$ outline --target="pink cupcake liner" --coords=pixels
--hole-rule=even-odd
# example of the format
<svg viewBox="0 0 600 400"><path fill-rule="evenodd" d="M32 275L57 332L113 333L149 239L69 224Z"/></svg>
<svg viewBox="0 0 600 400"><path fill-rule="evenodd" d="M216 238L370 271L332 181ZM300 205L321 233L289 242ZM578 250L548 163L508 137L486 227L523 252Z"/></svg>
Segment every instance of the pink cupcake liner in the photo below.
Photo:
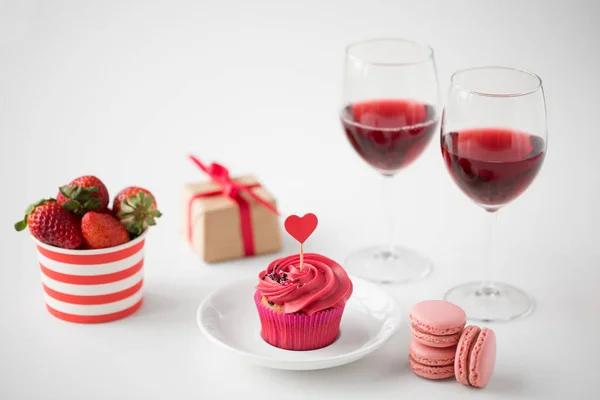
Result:
<svg viewBox="0 0 600 400"><path fill-rule="evenodd" d="M333 343L337 338L339 333L339 329L344 308L335 308L315 313L311 316L296 313L292 314L288 314L276 312L265 306L261 302L261 296L259 292L256 292L254 298L261 322L261 336L268 343L274 346L282 349L300 351L313 350L325 347Z"/></svg>

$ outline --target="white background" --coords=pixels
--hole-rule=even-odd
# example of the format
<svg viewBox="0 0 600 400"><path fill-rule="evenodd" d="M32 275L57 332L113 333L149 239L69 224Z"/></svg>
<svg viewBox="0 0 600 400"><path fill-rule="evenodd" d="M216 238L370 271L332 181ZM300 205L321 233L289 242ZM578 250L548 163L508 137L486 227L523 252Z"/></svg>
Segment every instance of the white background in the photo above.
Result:
<svg viewBox="0 0 600 400"><path fill-rule="evenodd" d="M600 362L600 279L597 223L600 217L598 181L600 136L597 123L599 79L598 1L188 1L4 1L0 1L0 168L2 174L0 284L0 399L209 399L235 395L245 398L320 396L324 398L558 398L568 395L596 399ZM538 303L530 317L513 323L493 325L498 337L497 371L486 390L469 389L453 381L431 382L415 377L407 367L408 326L404 326L381 350L354 364L330 370L299 373L268 370L240 363L202 337L195 324L196 307L212 289L238 278L254 276L274 255L209 266L202 264L179 236L179 191L184 181L205 179L185 157L190 151L207 161L222 161L235 173L254 173L278 198L283 214L316 212L321 224L305 248L342 261L351 250L384 239L380 202L380 177L355 154L342 133L337 115L340 105L344 45L352 41L379 36L406 37L429 43L435 50L443 99L453 70L476 65L499 64L529 69L541 75L546 92L549 124L548 154L540 175L526 193L501 212L499 230L500 266L493 275L528 290ZM30 202L56 194L57 187L82 174L95 174L105 181L112 195L127 185L141 185L154 191L164 216L148 238L144 306L135 316L115 323L84 327L52 318L45 310L33 243L25 233L16 234L11 226ZM418 300L441 297L448 286L479 277L485 261L485 213L468 200L450 180L435 139L420 160L400 174L395 181L397 241L429 254L436 262L434 274L420 283L389 288L406 312ZM282 255L297 251L288 239Z"/></svg>

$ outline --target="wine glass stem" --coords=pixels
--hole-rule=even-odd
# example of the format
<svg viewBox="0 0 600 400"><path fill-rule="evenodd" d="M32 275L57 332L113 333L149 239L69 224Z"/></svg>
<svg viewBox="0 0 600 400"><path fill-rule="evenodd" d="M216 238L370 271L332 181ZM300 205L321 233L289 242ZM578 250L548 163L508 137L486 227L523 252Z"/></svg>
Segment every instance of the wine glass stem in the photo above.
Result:
<svg viewBox="0 0 600 400"><path fill-rule="evenodd" d="M497 235L498 215L498 209L493 211L488 211L488 218L489 242L487 262L485 266L484 278L479 289L479 294L488 295L496 294L493 283L493 276L495 269L497 259L496 250Z"/></svg>
<svg viewBox="0 0 600 400"><path fill-rule="evenodd" d="M384 223L387 227L387 252L386 256L389 257L394 254L394 216L394 211L393 207L394 203L393 189L392 185L393 181L393 176L389 175L383 175L382 190L383 206L382 208Z"/></svg>

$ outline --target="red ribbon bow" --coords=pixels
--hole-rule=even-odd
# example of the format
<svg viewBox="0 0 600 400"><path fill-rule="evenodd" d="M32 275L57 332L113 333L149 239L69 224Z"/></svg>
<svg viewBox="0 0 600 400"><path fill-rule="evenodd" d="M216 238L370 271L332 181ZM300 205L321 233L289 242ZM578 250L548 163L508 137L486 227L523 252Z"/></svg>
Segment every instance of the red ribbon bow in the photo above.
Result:
<svg viewBox="0 0 600 400"><path fill-rule="evenodd" d="M240 225L245 255L250 256L255 254L252 226L249 204L241 195L242 192L250 196L262 205L278 215L280 214L274 206L254 193L251 189L259 187L259 183L244 185L237 182L231 179L227 168L217 163L213 163L207 166L194 156L190 155L191 160L216 183L220 185L221 189L215 191L196 194L191 198L188 204L188 241L192 242L193 229L191 217L192 206L194 201L201 198L223 195L236 202L240 211Z"/></svg>

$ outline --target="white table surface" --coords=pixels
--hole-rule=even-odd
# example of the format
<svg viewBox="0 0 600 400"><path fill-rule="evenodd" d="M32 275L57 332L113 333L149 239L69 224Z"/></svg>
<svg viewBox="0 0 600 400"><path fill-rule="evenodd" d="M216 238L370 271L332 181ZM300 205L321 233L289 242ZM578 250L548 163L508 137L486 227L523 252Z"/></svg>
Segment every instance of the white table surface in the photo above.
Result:
<svg viewBox="0 0 600 400"><path fill-rule="evenodd" d="M200 1L178 2L0 0L0 170L2 174L0 280L0 399L167 399L266 398L389 399L552 398L598 398L600 370L600 252L598 248L600 141L597 122L600 61L598 28L599 2L590 1ZM380 209L380 179L351 149L338 125L344 45L354 40L379 36L407 37L430 43L435 48L443 96L453 70L474 65L503 64L534 70L544 79L549 117L549 152L539 177L523 196L500 213L499 268L493 276L524 288L535 297L538 306L528 318L507 324L492 324L498 335L498 355L495 375L486 390L469 389L453 381L431 382L413 376L406 363L409 329L406 325L379 351L358 362L335 369L301 373L270 370L239 363L200 334L195 321L196 307L210 291L232 280L255 275L274 255L209 266L199 261L179 236L179 190L184 181L205 179L185 158L188 152L229 165L233 173L254 173L277 195L283 214L316 212L321 224L305 248L342 261L351 250L383 239ZM29 202L55 194L58 186L81 174L96 174L106 182L112 194L131 183L151 188L164 215L148 239L144 307L133 317L110 324L83 326L56 320L45 311L33 242L11 228ZM457 189L446 172L435 139L420 160L396 178L398 241L429 254L436 263L433 275L415 284L387 288L399 301L405 313L418 300L441 297L451 285L481 276L485 247L484 214ZM288 239L281 255L297 251Z"/></svg>

